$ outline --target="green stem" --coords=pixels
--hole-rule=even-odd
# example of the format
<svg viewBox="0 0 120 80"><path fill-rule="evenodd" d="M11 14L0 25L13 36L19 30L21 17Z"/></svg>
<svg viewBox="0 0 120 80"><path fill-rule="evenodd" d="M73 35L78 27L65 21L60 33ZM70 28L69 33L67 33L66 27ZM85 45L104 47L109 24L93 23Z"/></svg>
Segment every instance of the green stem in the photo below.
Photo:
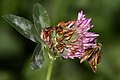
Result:
<svg viewBox="0 0 120 80"><path fill-rule="evenodd" d="M52 71L52 70L54 59L50 59L50 60L47 73L46 80L50 80L51 75Z"/></svg>

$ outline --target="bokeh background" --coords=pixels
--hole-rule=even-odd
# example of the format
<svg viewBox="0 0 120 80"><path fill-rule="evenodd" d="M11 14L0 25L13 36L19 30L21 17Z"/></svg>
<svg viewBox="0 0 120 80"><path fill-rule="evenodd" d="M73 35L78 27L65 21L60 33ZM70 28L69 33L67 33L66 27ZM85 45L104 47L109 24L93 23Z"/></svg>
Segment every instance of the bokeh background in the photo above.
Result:
<svg viewBox="0 0 120 80"><path fill-rule="evenodd" d="M34 3L38 2L42 4L47 10L51 20L51 25L57 25L58 22L63 21L73 20L77 18L77 13L83 9L85 14L86 13L88 18L93 18L92 24L96 25L90 30L96 32L100 34L98 41L99 42L103 44L102 51L102 60L100 64L98 66L98 70L96 74L93 73L90 67L87 62L80 64L78 59L70 60L71 59L65 60L61 59L57 59L55 63L54 64L51 80L120 80L120 0L0 0L0 80L45 80L46 73L49 60L48 59L46 55L46 60L44 65L40 70L34 71L31 70L29 65L31 56L34 49L36 45L37 44L27 39L15 30L15 29L2 19L1 15L8 13L14 14L25 17L26 18L32 21L32 10Z"/></svg>

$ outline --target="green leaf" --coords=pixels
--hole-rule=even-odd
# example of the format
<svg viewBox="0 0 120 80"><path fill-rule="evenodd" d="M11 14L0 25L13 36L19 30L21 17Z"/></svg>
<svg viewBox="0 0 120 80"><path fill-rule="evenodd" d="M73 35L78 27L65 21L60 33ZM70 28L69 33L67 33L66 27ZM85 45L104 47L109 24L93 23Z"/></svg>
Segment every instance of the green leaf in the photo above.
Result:
<svg viewBox="0 0 120 80"><path fill-rule="evenodd" d="M37 35L37 33L32 23L26 19L25 18L14 15L10 14L7 14L2 16L2 17L16 29L16 30L27 38L35 42L36 42L37 37L36 33Z"/></svg>
<svg viewBox="0 0 120 80"><path fill-rule="evenodd" d="M32 70L41 68L42 67L45 60L44 55L44 45L40 44L38 44L35 49L33 53L32 60L31 59L31 64L30 65Z"/></svg>
<svg viewBox="0 0 120 80"><path fill-rule="evenodd" d="M41 29L43 29L50 26L50 20L46 10L38 3L37 2L34 6L33 11L33 17L36 30L38 33L39 35L41 31Z"/></svg>

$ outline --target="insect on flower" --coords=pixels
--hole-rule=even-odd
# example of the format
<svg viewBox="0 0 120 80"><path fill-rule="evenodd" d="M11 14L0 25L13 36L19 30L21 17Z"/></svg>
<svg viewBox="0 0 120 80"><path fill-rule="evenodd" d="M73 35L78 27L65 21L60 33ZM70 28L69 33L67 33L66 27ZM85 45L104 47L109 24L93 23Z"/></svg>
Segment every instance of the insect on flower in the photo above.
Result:
<svg viewBox="0 0 120 80"><path fill-rule="evenodd" d="M54 53L58 53L60 55L65 59L72 58L70 59L78 58L80 59L80 63L81 63L86 60L89 62L91 69L92 67L93 72L96 72L97 68L97 64L100 62L101 56L100 52L101 50L102 45L99 42L97 45L97 37L100 35L93 32L89 32L89 30L94 26L90 24L92 19L91 18L87 19L83 13L83 11L82 10L79 14L78 12L78 16L77 20L65 22L62 22L58 23L58 25L51 28L52 27L44 29L41 34L41 39L46 43L50 43L46 45L50 46L49 49L51 49ZM48 32L47 33L50 33L46 35L46 31L50 31ZM47 37L48 39L46 42Z"/></svg>
<svg viewBox="0 0 120 80"><path fill-rule="evenodd" d="M81 63L86 60L88 60L89 64L93 71L95 73L97 69L97 64L99 64L101 60L101 50L102 44L98 43L98 45L93 48L89 49L85 51L85 55L81 58L80 63Z"/></svg>
<svg viewBox="0 0 120 80"><path fill-rule="evenodd" d="M12 14L9 14L3 15L3 18L9 23L20 33L27 38L37 43L37 45L33 53L33 55L31 61L31 68L34 69L38 69L42 67L45 60L44 56L45 52L47 53L55 59L57 57L61 57L65 59L69 59L68 58L72 59L76 58L80 59L80 63L87 60L89 63L94 73L97 69L97 64L100 62L101 58L101 53L100 55L101 48L101 44L99 43L97 43L97 37L100 35L89 31L94 25L91 24L92 18L86 18L82 11L78 13L78 16L76 20L71 20L67 22L62 22L58 23L58 25L51 27L50 22L50 20L46 10L38 3L37 2L34 6L33 11L33 23L30 21L22 17L17 16Z"/></svg>

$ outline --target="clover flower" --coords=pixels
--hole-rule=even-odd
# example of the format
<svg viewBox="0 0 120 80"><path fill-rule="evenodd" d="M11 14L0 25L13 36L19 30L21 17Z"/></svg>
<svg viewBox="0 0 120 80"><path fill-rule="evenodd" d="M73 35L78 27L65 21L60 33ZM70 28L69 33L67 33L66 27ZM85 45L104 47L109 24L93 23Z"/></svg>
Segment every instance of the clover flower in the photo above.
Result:
<svg viewBox="0 0 120 80"><path fill-rule="evenodd" d="M31 69L39 69L43 66L45 59L45 54L47 53L49 57L49 64L47 73L46 78L46 80L50 80L52 69L53 62L54 62L57 57L62 57L65 59L71 58L70 59L78 58L80 59L80 63L87 60L88 61L91 68L92 68L93 72L96 72L97 70L97 64L99 64L101 60L101 50L102 44L96 42L96 40L99 35L93 32L88 31L94 26L91 23L92 19L91 18L87 19L83 13L83 11L79 12L78 15L77 20L70 21L66 22L61 22L57 24L59 25L52 27L50 25L50 20L47 12L43 6L38 3L36 3L33 8L33 23L30 21L22 17L11 14L8 14L1 16L9 23L20 33L24 36L37 44L33 52L33 57L32 55L30 66L31 64Z"/></svg>
<svg viewBox="0 0 120 80"><path fill-rule="evenodd" d="M91 23L92 19L91 18L87 19L83 13L83 11L82 11L78 13L78 17L77 20L65 22L59 22L57 26L51 27L44 29L41 33L41 39L46 43L47 43L48 46L49 44L49 48L55 53L61 54L62 57L66 59L69 58L73 59L76 58L80 58L84 55L86 50L92 48L93 48L97 45L96 42L96 38L100 35L93 33L95 32L89 32L89 30L94 26Z"/></svg>

